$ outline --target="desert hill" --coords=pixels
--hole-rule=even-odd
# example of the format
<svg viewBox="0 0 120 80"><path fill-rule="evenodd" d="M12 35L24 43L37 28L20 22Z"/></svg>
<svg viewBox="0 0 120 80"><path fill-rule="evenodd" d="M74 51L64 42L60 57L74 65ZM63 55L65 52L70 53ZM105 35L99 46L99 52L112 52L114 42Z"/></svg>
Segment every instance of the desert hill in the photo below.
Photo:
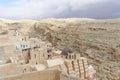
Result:
<svg viewBox="0 0 120 80"><path fill-rule="evenodd" d="M28 35L32 37L38 37L40 38L49 40L54 46L60 49L64 49L62 48L67 47L73 48L73 49L76 53L80 53L82 57L83 56L87 57L90 64L91 64L95 67L97 71L97 75L100 80L113 80L115 77L120 76L120 19L106 20L99 20L83 18L79 19L79 18L58 19L57 19L51 18L53 19L47 19L39 21L27 20L19 20L21 21L13 20L15 21L10 20L0 19L0 32L7 30L7 28L12 27L16 27L19 31L25 35Z"/></svg>

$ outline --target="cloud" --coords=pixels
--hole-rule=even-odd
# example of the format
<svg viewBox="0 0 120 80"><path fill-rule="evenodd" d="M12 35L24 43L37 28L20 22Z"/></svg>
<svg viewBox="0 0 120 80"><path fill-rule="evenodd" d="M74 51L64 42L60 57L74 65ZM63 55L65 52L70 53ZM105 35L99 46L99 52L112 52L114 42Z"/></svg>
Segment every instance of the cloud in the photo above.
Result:
<svg viewBox="0 0 120 80"><path fill-rule="evenodd" d="M18 19L37 19L52 18L52 17L57 18L61 18L78 17L83 17L96 18L101 19L112 18L116 18L120 16L120 12L119 8L120 2L117 0L59 0L61 1L57 0L10 0L13 2L10 2L10 6L9 6L4 5L0 6L0 16L1 18Z"/></svg>

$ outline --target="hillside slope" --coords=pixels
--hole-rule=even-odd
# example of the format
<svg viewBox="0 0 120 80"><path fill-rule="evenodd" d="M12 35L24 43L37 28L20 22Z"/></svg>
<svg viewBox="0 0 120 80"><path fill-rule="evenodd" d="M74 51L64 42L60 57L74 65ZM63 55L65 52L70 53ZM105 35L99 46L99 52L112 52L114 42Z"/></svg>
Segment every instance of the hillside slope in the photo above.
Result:
<svg viewBox="0 0 120 80"><path fill-rule="evenodd" d="M101 20L83 19L85 20L77 19L47 19L49 20L44 20L37 23L36 24L33 28L34 28L32 33L36 33L44 37L46 37L46 39L53 43L53 45L60 49L62 49L65 47L72 47L76 53L81 53L81 56L84 56L88 58L90 63L95 67L97 71L97 77L98 75L99 79L106 80L112 80L116 78L120 76L120 34L119 36L120 28L120 21L119 19L111 20Z"/></svg>

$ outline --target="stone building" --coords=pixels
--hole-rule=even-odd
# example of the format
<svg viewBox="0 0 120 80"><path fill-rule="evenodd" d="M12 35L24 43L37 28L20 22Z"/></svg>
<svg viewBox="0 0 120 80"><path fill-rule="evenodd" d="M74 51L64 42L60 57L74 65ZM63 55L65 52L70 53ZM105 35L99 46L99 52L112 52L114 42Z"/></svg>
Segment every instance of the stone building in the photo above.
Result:
<svg viewBox="0 0 120 80"><path fill-rule="evenodd" d="M88 72L89 74L88 69L87 59L82 57L82 58L74 60L65 60L65 65L67 69L67 74L70 75L78 77L82 79L85 79L90 76L89 75Z"/></svg>
<svg viewBox="0 0 120 80"><path fill-rule="evenodd" d="M29 62L30 64L35 65L44 63L44 61L48 59L48 57L47 50L41 49L32 49L31 51L30 49L30 53L29 57L30 55Z"/></svg>

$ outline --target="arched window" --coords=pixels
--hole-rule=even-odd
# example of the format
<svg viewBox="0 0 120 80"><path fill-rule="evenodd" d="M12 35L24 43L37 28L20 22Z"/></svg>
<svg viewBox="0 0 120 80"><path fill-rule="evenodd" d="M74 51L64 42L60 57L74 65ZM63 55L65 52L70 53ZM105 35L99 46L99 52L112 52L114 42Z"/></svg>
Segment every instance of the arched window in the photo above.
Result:
<svg viewBox="0 0 120 80"><path fill-rule="evenodd" d="M36 54L34 56L36 59Z"/></svg>
<svg viewBox="0 0 120 80"><path fill-rule="evenodd" d="M69 55L69 59L71 59L71 55Z"/></svg>
<svg viewBox="0 0 120 80"><path fill-rule="evenodd" d="M74 59L76 59L76 55L74 55Z"/></svg>

